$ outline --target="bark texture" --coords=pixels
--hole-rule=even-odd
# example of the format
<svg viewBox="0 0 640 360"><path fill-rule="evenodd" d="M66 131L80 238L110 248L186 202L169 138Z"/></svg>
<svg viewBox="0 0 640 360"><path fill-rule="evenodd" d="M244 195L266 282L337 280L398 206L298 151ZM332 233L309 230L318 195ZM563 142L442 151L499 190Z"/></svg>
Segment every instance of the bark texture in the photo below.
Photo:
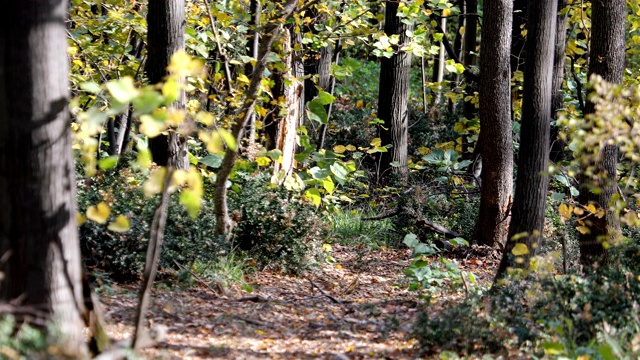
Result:
<svg viewBox="0 0 640 360"><path fill-rule="evenodd" d="M529 258L536 253L544 226L544 214L548 185L548 157L550 126L549 117L551 109L551 96L556 26L557 0L540 1L530 0L528 4L527 45L524 80L520 151L518 162L518 172L508 239L498 271L498 277L504 275L507 268L515 266L528 267ZM517 243L526 245L528 253L517 258L512 252Z"/></svg>
<svg viewBox="0 0 640 360"><path fill-rule="evenodd" d="M26 0L5 3L0 16L0 258L0 272L4 275L0 283L0 302L13 302L24 308L29 308L43 321L53 321L64 342L61 350L70 357L83 358L88 354L84 336L81 260L75 217L75 183L68 110L69 92L65 18L67 11L67 0Z"/></svg>
<svg viewBox="0 0 640 360"><path fill-rule="evenodd" d="M607 258L607 250L602 244L618 236L619 230L619 222L614 213L609 209L612 196L616 191L617 180L616 171L618 150L616 146L607 145L602 150L596 163L591 165L595 167L597 173L602 175L600 181L596 183L584 176L582 177L579 200L582 205L593 203L598 208L607 209L606 216L599 218L590 213L584 220L591 231L587 234L580 234L580 241L581 262L586 265L592 265L597 262L606 264ZM622 82L625 62L625 28L626 6L625 0L592 0L592 12L591 47L589 57L589 75L598 74L606 81L618 84ZM595 111L593 103L587 102L585 109L585 114L591 114ZM598 187L601 191L598 195L591 191L591 187Z"/></svg>
<svg viewBox="0 0 640 360"><path fill-rule="evenodd" d="M553 120L557 119L557 113L564 105L563 85L565 65L566 40L567 30L567 13L561 14L561 12L568 4L568 0L558 0L558 10L556 30L554 58L554 65L552 85L552 96L551 111L550 115ZM565 142L558 138L559 130L557 126L553 125L551 129L551 141L550 160L554 162L559 161L562 157L563 152L566 145Z"/></svg>
<svg viewBox="0 0 640 360"><path fill-rule="evenodd" d="M160 0L149 0L147 20L148 25L147 44L147 60L145 64L145 72L151 84L156 84L162 81L167 74L167 68L174 53L184 49L185 11L185 0L174 0L170 1ZM187 169L189 165L188 159L186 139L175 131L170 131L168 136L162 135L148 140L154 162L161 166L168 166L178 169ZM184 107L184 93L174 106L179 107Z"/></svg>
<svg viewBox="0 0 640 360"><path fill-rule="evenodd" d="M484 21L482 29L481 54L487 54L480 57L480 74L479 111L481 126L479 144L485 144L480 151L483 158L481 200L478 220L476 224L474 238L480 244L495 247L504 243L507 237L508 221L512 195L513 152L510 98L511 99L510 84L511 17L513 4L511 0L489 0L484 3Z"/></svg>
<svg viewBox="0 0 640 360"><path fill-rule="evenodd" d="M408 179L407 143L408 139L408 108L409 86L411 63L411 53L401 51L397 49L396 53L390 58L381 58L378 104L378 117L384 121L384 128L380 128L381 145L392 145L388 152L381 153L380 164L378 171L378 183L385 183L385 178L393 172L397 173L400 180L404 182ZM384 31L388 36L399 35L401 45L411 40L406 36L407 30L411 30L412 26L403 23L401 18L397 16L398 2L386 2ZM392 166L392 162L397 162L399 166Z"/></svg>

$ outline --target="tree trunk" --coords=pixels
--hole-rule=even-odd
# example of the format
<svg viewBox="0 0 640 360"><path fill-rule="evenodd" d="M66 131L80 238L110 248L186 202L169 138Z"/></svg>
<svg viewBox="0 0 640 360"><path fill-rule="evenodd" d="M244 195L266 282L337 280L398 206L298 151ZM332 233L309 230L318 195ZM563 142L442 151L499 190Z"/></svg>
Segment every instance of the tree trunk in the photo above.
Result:
<svg viewBox="0 0 640 360"><path fill-rule="evenodd" d="M442 41L440 41L439 46L439 50L438 57L434 59L434 64L432 74L432 82L440 84L437 89L434 95L434 101L431 110L431 114L432 120L435 120L436 113L441 102L442 96L442 88L441 84L444 79L445 57L446 51L445 47ZM447 18L443 16L437 19L440 26L439 30L443 31L444 36L446 36L447 26Z"/></svg>
<svg viewBox="0 0 640 360"><path fill-rule="evenodd" d="M548 156L550 127L549 116L551 109L551 99L557 8L557 0L542 1L538 0L529 0L528 5L527 37L523 97L523 113L521 123L521 137L517 181L508 238L496 278L502 277L510 266L528 267L530 257L534 255L543 232L548 184ZM516 244L525 244L526 248L515 248Z"/></svg>
<svg viewBox="0 0 640 360"><path fill-rule="evenodd" d="M381 58L378 105L378 117L385 122L380 129L381 145L391 145L390 149L386 152L381 153L380 164L378 171L378 183L384 183L386 178L392 171L396 173L402 182L406 182L408 178L407 144L408 138L408 104L411 61L411 53L396 49L396 53L390 58ZM401 18L397 16L398 2L386 2L384 32L389 36L399 34L401 44L410 41L405 32L412 30L412 26L403 23ZM395 167L391 163L397 163Z"/></svg>
<svg viewBox="0 0 640 360"><path fill-rule="evenodd" d="M466 0L465 5L466 10L465 21L464 47L463 62L465 67L469 68L475 64L476 58L475 54L477 45L477 24L478 20L477 9L477 0ZM475 117L477 112L474 104L470 101L465 101L463 107L464 117L469 120L473 119ZM473 95L474 83L468 76L465 76L466 90L468 95Z"/></svg>
<svg viewBox="0 0 640 360"><path fill-rule="evenodd" d="M0 272L4 275L0 285L0 302L13 302L40 315L42 321L52 321L63 343L60 350L69 357L82 358L87 356L82 317L84 310L82 291L82 271L79 242L75 219L76 207L74 170L68 108L69 99L66 30L65 20L68 0L25 0L5 3L0 16L0 119L0 258Z"/></svg>
<svg viewBox="0 0 640 360"><path fill-rule="evenodd" d="M554 58L554 66L552 86L551 115L551 119L557 119L559 110L563 107L564 103L563 85L565 65L566 39L567 29L567 13L561 14L561 12L568 4L568 0L558 0L558 10L556 32ZM559 127L553 124L551 131L550 142L551 140L550 160L553 162L560 161L564 152L565 142L558 137L559 133Z"/></svg>
<svg viewBox="0 0 640 360"><path fill-rule="evenodd" d="M617 147L613 145L606 145L594 165L596 176L600 177L598 184L585 176L581 176L581 184L579 200L582 205L593 203L598 208L603 208L607 210L606 215L598 219L594 214L589 213L583 222L591 229L589 233L580 235L581 262L585 265L592 265L597 262L602 264L607 262L607 250L603 243L616 239L619 235L619 223L614 213L609 209L612 196L616 190ZM618 84L622 83L625 61L625 27L626 5L625 0L592 0L592 10L591 47L589 57L589 76L596 74L602 76L604 80ZM593 102L587 102L584 114L591 114L595 111ZM598 195L589 190L595 186L601 190Z"/></svg>
<svg viewBox="0 0 640 360"><path fill-rule="evenodd" d="M147 46L148 50L145 72L151 84L156 84L162 81L167 74L167 68L174 53L184 49L185 9L185 0L175 0L171 1L159 0L149 0L147 20L148 25ZM170 131L168 136L162 135L149 139L149 146L154 162L161 166L169 166L176 169L188 169L189 165L186 139L175 131ZM183 109L185 100L183 93L174 106Z"/></svg>
<svg viewBox="0 0 640 360"><path fill-rule="evenodd" d="M512 197L513 155L510 97L510 64L512 5L512 0L487 0L484 4L484 20L482 32L480 67L479 111L481 127L479 144L491 144L491 146L483 146L480 151L483 158L481 198L479 214L473 238L480 244L495 247L504 243L507 237L508 219Z"/></svg>

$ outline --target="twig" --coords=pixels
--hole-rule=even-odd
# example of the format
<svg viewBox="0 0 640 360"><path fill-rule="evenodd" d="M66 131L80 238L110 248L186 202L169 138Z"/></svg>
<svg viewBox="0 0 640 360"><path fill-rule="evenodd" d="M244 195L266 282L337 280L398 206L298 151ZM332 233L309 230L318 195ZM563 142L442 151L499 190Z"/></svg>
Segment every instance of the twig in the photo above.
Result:
<svg viewBox="0 0 640 360"><path fill-rule="evenodd" d="M174 262L180 269L185 270L201 284L203 285L218 297L220 296L220 292L219 292L214 289L205 281L196 274L190 270L186 268L180 264L175 260L173 260Z"/></svg>
<svg viewBox="0 0 640 360"><path fill-rule="evenodd" d="M271 328L275 327L271 324L256 320L237 315L233 315L233 317L237 319L245 322L250 324Z"/></svg>
<svg viewBox="0 0 640 360"><path fill-rule="evenodd" d="M333 302L343 306L345 306L343 302L334 297L326 292L321 288L312 280L308 278L307 279L311 284L314 287L319 290L320 293L324 296L328 298Z"/></svg>
<svg viewBox="0 0 640 360"><path fill-rule="evenodd" d="M573 56L569 56L569 57L571 61L571 70L572 76L574 80L576 83L576 90L580 108L581 112L584 113L585 111L585 104L582 93L582 84L577 75L575 71L575 59Z"/></svg>
<svg viewBox="0 0 640 360"><path fill-rule="evenodd" d="M395 216L400 214L401 210L400 209L396 209L396 210L390 213L383 214L379 215L373 217L363 218L360 220L366 221L377 220L381 220Z"/></svg>
<svg viewBox="0 0 640 360"><path fill-rule="evenodd" d="M261 295L255 295L257 296L245 297L233 300L239 302L271 302L275 301L271 299L263 296Z"/></svg>
<svg viewBox="0 0 640 360"><path fill-rule="evenodd" d="M222 59L224 67L227 86L228 91L233 91L232 82L232 78L228 59L227 58L226 51L222 48L218 33L218 30L212 14L211 12L210 5L208 0L204 0L205 5L208 15L212 29L212 30L218 51L218 53Z"/></svg>

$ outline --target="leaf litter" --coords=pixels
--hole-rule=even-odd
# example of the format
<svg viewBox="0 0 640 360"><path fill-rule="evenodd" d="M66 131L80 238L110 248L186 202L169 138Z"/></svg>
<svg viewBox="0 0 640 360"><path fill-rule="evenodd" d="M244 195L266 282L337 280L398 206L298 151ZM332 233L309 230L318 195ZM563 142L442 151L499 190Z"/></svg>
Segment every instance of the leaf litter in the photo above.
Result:
<svg viewBox="0 0 640 360"><path fill-rule="evenodd" d="M235 286L226 289L223 295L216 294L211 287L197 285L187 290L158 287L154 290L154 304L149 315L150 323L165 326L167 331L165 339L152 348L143 351L142 356L153 359L414 359L420 356L417 344L410 334L422 303L416 292L407 290L404 281L403 270L411 264L411 250L385 248L374 250L353 246L333 245L332 255L336 262L332 264L326 263L300 277L288 276L268 271L248 275L246 280L254 289L250 294ZM113 293L101 297L108 324L107 331L116 342L130 337L133 331L132 324L137 303L137 288L133 286L115 286ZM497 262L496 257L486 251L470 248L461 253L451 254L459 259L461 269L472 272L480 284L491 283ZM429 302L429 311L437 312L464 297L464 290L454 292L444 291Z"/></svg>

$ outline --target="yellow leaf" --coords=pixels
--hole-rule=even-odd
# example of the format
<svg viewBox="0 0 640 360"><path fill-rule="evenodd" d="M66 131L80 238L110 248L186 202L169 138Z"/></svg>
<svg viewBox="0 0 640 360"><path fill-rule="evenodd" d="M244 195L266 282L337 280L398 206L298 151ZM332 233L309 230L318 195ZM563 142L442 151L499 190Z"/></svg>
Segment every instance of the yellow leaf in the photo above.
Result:
<svg viewBox="0 0 640 360"><path fill-rule="evenodd" d="M581 208L576 207L576 208L573 209L573 213L578 216L580 216L584 214L584 210Z"/></svg>
<svg viewBox="0 0 640 360"><path fill-rule="evenodd" d="M375 147L380 147L381 143L381 139L379 138L374 138L371 142L370 144Z"/></svg>
<svg viewBox="0 0 640 360"><path fill-rule="evenodd" d="M162 192L164 184L164 179L166 172L166 168L157 168L157 170L151 174L147 180L143 185L143 190L146 198L156 194Z"/></svg>
<svg viewBox="0 0 640 360"><path fill-rule="evenodd" d="M130 223L128 219L124 215L120 215L115 219L116 220L108 225L108 230L116 232L125 232L129 230L130 228Z"/></svg>
<svg viewBox="0 0 640 360"><path fill-rule="evenodd" d="M529 254L529 250L526 244L521 243L517 243L512 250L512 254L516 256L520 256L524 255Z"/></svg>
<svg viewBox="0 0 640 360"><path fill-rule="evenodd" d="M106 203L102 202L95 206L90 206L87 210L86 214L88 219L98 223L102 224L106 222L110 214L110 208Z"/></svg>
<svg viewBox="0 0 640 360"><path fill-rule="evenodd" d="M586 234L590 233L590 231L588 227L584 226L577 226L576 228L578 232L580 232L582 234Z"/></svg>
<svg viewBox="0 0 640 360"><path fill-rule="evenodd" d="M166 128L164 122L158 121L154 117L150 115L145 114L140 116L140 125L139 130L142 134L147 136L151 138L156 137L162 133Z"/></svg>
<svg viewBox="0 0 640 360"><path fill-rule="evenodd" d="M237 79L239 82L243 82L244 83L249 84L250 82L249 78L245 75L244 74L240 74Z"/></svg>
<svg viewBox="0 0 640 360"><path fill-rule="evenodd" d="M364 107L364 101L362 100L358 100L356 104L356 106L359 110L360 109Z"/></svg>
<svg viewBox="0 0 640 360"><path fill-rule="evenodd" d="M256 334L260 335L264 335L266 334L265 331L258 329L256 330Z"/></svg>
<svg viewBox="0 0 640 360"><path fill-rule="evenodd" d="M76 217L75 215L76 221L77 226L79 226L83 224L87 219L85 215L81 214L80 212L76 212Z"/></svg>
<svg viewBox="0 0 640 360"><path fill-rule="evenodd" d="M337 145L333 147L333 151L336 153L341 154L345 152L346 151L346 147L342 145Z"/></svg>
<svg viewBox="0 0 640 360"><path fill-rule="evenodd" d="M586 208L590 213L594 214L598 211L597 210L594 204L588 204L586 207Z"/></svg>
<svg viewBox="0 0 640 360"><path fill-rule="evenodd" d="M267 166L271 163L271 159L268 157L257 157L256 159L256 163L260 166Z"/></svg>
<svg viewBox="0 0 640 360"><path fill-rule="evenodd" d="M346 150L351 151L355 151L356 149L357 148L353 145L347 145L346 148Z"/></svg>
<svg viewBox="0 0 640 360"><path fill-rule="evenodd" d="M209 126L214 123L214 118L213 114L208 112L201 111L196 114L195 119L196 121L205 125L205 126Z"/></svg>
<svg viewBox="0 0 640 360"><path fill-rule="evenodd" d="M443 17L446 17L450 15L451 13L451 9L445 8L447 9L443 9L442 13Z"/></svg>
<svg viewBox="0 0 640 360"><path fill-rule="evenodd" d="M563 221L566 220L570 219L572 215L573 207L571 206L567 206L567 205L563 203L562 205L561 203L558 209L558 210Z"/></svg>

